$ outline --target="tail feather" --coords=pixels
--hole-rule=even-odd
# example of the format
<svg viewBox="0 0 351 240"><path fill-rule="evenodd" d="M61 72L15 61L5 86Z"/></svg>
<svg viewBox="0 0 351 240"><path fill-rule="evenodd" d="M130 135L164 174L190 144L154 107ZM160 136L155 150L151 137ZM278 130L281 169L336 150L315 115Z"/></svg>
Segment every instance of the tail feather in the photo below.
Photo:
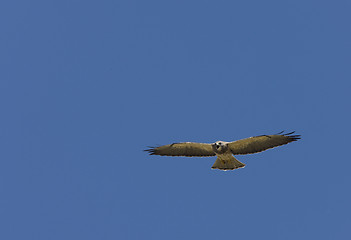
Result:
<svg viewBox="0 0 351 240"><path fill-rule="evenodd" d="M218 155L218 157L217 159L211 168L214 169L218 169L226 171L227 170L232 170L245 167L245 166L246 165L239 161L230 154L227 154L223 155Z"/></svg>

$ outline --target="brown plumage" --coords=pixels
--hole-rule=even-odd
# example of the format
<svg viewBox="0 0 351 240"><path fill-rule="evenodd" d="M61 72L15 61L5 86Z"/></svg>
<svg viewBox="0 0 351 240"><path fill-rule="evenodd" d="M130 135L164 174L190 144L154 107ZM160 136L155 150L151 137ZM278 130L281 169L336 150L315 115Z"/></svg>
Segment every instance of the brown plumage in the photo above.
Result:
<svg viewBox="0 0 351 240"><path fill-rule="evenodd" d="M283 145L300 139L300 135L291 135L295 132L284 134L282 132L273 135L261 135L231 142L218 141L212 144L206 143L197 143L191 142L175 143L158 147L151 147L145 151L149 152L150 155L173 156L200 157L217 156L217 159L211 169L232 170L246 166L231 155L251 154L267 150L268 149Z"/></svg>

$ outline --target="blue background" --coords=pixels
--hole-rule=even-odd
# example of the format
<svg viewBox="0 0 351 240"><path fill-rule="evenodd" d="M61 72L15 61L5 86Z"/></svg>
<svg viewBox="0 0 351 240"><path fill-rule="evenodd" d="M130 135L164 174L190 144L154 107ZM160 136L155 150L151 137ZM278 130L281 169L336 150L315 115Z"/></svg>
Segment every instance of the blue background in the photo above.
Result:
<svg viewBox="0 0 351 240"><path fill-rule="evenodd" d="M351 57L350 1L189 1L63 1L2 1L0 8L0 113L0 239L7 239L269 239L351 239L350 182L350 97ZM295 131L303 136L300 141L258 154L237 157L247 165L244 169L226 172L210 170L215 158L195 158L150 156L142 150L149 146L185 141L212 142L219 140L230 141L257 135L277 133L282 130Z"/></svg>

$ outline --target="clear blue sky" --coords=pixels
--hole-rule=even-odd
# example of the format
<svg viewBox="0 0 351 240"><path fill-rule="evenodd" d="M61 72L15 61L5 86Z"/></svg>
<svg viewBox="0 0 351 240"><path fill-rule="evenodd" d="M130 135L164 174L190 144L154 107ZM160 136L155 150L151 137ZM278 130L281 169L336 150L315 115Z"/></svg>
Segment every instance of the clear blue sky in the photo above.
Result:
<svg viewBox="0 0 351 240"><path fill-rule="evenodd" d="M8 240L117 239L135 240L144 239L351 239L350 145L351 5L350 1L190 1L74 1L5 1L0 4L0 110L0 238ZM194 158L149 156L142 150L149 146L185 141L212 142L219 140L230 141L257 135L277 133L282 130L296 130L303 140L258 154L238 157L247 166L243 169L226 172L210 170L215 158Z"/></svg>

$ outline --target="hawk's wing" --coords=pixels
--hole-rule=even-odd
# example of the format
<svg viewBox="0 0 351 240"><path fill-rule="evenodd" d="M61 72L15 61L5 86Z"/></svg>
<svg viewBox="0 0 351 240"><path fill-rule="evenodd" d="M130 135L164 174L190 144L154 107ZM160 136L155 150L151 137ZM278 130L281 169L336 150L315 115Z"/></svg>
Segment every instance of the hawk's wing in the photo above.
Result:
<svg viewBox="0 0 351 240"><path fill-rule="evenodd" d="M228 144L230 150L234 155L237 154L247 154L260 152L268 149L272 148L289 143L289 142L296 141L300 139L300 135L290 135L294 133L294 132L289 133L285 134L281 134L284 132L281 132L275 135L264 135L252 137L232 142Z"/></svg>
<svg viewBox="0 0 351 240"><path fill-rule="evenodd" d="M189 157L198 156L215 156L215 154L212 148L211 144L203 143L184 142L182 143L175 143L158 147L151 147L148 149L144 151L146 151L150 153L150 155L173 156L185 156Z"/></svg>

